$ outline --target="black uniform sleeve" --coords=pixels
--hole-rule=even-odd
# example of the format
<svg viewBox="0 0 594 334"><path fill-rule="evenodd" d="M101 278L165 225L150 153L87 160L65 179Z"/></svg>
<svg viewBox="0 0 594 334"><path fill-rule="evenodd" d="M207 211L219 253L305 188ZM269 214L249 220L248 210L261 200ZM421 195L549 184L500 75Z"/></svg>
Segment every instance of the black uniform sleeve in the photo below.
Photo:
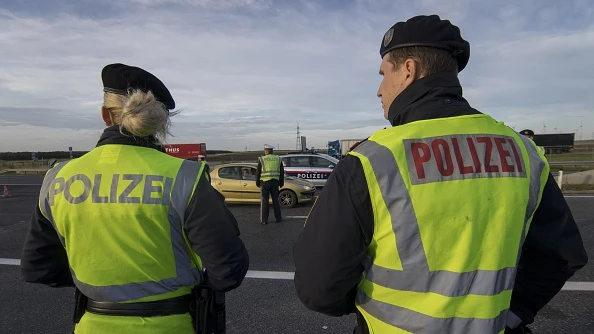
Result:
<svg viewBox="0 0 594 334"><path fill-rule="evenodd" d="M257 169L256 174L256 186L259 187L260 187L261 170L262 168L260 159L258 159Z"/></svg>
<svg viewBox="0 0 594 334"><path fill-rule="evenodd" d="M280 168L280 173L279 186L282 188L284 185L284 176L285 172L284 171L284 167L281 161Z"/></svg>
<svg viewBox="0 0 594 334"><path fill-rule="evenodd" d="M524 244L512 295L510 310L519 317L524 325L532 323L538 311L548 303L561 289L569 278L573 276L576 271L586 265L588 259L579 230L563 195L552 175L549 175L542 197L541 202L535 213Z"/></svg>
<svg viewBox="0 0 594 334"><path fill-rule="evenodd" d="M362 167L358 159L352 156L348 156L339 162L327 181L321 194L314 205L307 219L303 231L293 249L296 269L294 282L299 298L308 309L332 316L339 316L355 312L355 302L356 288L362 278L363 268L362 263L373 234L373 217L370 199Z"/></svg>
<svg viewBox="0 0 594 334"><path fill-rule="evenodd" d="M30 227L23 246L20 269L25 282L44 284L51 287L72 287L74 285L70 271L66 250L61 243L57 233L52 224L42 214L38 206L37 206L31 220Z"/></svg>
<svg viewBox="0 0 594 334"><path fill-rule="evenodd" d="M248 270L249 264L249 257L243 241L239 237L240 233L236 219L225 205L224 199L211 185L203 173L194 194L186 211L185 230L193 250L200 256L203 265L206 269L211 286L217 291L230 291L240 286Z"/></svg>

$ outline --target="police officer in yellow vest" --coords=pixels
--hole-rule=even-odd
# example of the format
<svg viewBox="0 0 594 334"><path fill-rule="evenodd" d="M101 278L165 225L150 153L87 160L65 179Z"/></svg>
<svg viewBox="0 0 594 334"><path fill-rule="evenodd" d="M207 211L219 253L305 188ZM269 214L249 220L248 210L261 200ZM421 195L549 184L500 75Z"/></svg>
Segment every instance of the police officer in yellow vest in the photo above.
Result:
<svg viewBox="0 0 594 334"><path fill-rule="evenodd" d="M355 333L523 333L539 311L588 260L579 230L545 160L530 141L502 123L472 108L463 97L457 74L468 64L470 48L457 27L433 14L395 23L384 35L380 46L382 80L377 94L381 99L385 117L393 126L376 132L352 151L337 165L312 210L294 248L296 292L307 308L332 316L356 313L358 322Z"/></svg>
<svg viewBox="0 0 594 334"><path fill-rule="evenodd" d="M210 184L202 163L180 159L167 155L161 143L168 131L169 122L175 103L168 90L158 78L143 69L122 64L110 64L103 69L104 99L101 111L106 128L94 149L77 159L58 164L49 170L44 179L39 200L24 246L20 268L25 281L56 287L77 287L77 305L83 309L75 326L75 333L195 333L189 311L191 289L205 279L203 269L207 272L211 288L220 291L228 291L238 287L246 275L249 260L235 219Z"/></svg>
<svg viewBox="0 0 594 334"><path fill-rule="evenodd" d="M527 137L532 141L534 142L534 138L535 134L534 131L533 131L529 129L525 129L525 130L520 131L520 135L521 134ZM545 152L545 148L541 146L537 146L538 149L544 156Z"/></svg>
<svg viewBox="0 0 594 334"><path fill-rule="evenodd" d="M269 213L269 198L272 197L275 218L278 224L282 221L280 204L279 201L279 191L284 185L284 169L280 157L274 154L273 147L269 145L264 145L264 151L265 155L258 158L258 162L256 176L256 185L261 188L261 201L260 220L262 225L267 225Z"/></svg>
<svg viewBox="0 0 594 334"><path fill-rule="evenodd" d="M204 172L208 175L210 175L210 167L206 160L204 155L198 155L198 159L199 161L204 163Z"/></svg>

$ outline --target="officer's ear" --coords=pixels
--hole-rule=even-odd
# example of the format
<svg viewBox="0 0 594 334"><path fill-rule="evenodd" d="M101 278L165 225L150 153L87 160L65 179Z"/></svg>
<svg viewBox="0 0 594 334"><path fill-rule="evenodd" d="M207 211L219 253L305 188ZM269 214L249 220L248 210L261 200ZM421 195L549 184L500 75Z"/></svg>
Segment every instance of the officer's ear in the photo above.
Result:
<svg viewBox="0 0 594 334"><path fill-rule="evenodd" d="M106 126L110 126L114 125L110 110L107 107L103 106L102 105L101 111L102 117L104 121Z"/></svg>
<svg viewBox="0 0 594 334"><path fill-rule="evenodd" d="M418 62L410 58L409 58L407 59L406 59L402 66L403 75L405 76L404 85L405 88L409 86L415 81L421 78L421 69Z"/></svg>

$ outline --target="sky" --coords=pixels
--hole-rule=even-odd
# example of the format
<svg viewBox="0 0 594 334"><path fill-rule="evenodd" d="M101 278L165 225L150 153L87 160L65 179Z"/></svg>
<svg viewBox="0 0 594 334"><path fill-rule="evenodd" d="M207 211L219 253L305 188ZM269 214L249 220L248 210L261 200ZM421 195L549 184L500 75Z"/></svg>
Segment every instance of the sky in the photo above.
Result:
<svg viewBox="0 0 594 334"><path fill-rule="evenodd" d="M537 133L576 132L576 139L594 139L594 5L590 0L473 1L469 0L329 0L325 1L291 0L2 0L0 6L0 151L91 150L105 127L100 115L102 96L101 68L116 62L144 68L159 77L171 91L180 113L173 117L168 143L206 143L208 149L259 150L267 143L281 149L296 149L297 123L309 146L325 147L329 140L363 138L388 125L376 93L381 80L379 47L384 34L394 23L422 14L437 14L461 28L462 36L472 45L469 65L459 75L465 97L473 107L519 130L530 127Z"/></svg>

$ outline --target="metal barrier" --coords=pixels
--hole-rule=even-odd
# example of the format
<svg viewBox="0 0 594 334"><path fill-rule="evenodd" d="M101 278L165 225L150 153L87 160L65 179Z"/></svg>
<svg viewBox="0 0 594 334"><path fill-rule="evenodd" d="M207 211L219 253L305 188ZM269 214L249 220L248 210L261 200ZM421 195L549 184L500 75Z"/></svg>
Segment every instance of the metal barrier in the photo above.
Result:
<svg viewBox="0 0 594 334"><path fill-rule="evenodd" d="M574 166L589 166L594 165L594 161L549 161L549 165L555 165Z"/></svg>

